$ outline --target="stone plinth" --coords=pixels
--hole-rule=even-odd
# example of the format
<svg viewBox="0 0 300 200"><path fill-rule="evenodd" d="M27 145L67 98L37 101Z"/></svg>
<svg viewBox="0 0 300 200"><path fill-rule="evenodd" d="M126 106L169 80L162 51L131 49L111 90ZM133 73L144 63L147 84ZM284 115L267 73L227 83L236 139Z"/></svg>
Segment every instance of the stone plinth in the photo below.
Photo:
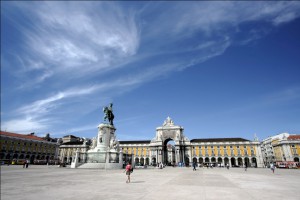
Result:
<svg viewBox="0 0 300 200"><path fill-rule="evenodd" d="M70 167L75 168L90 168L111 169L121 169L123 164L122 163L122 152L119 152L119 143L116 139L115 132L116 131L115 127L109 124L103 124L103 123L98 126L98 132L96 146L92 149L91 149L83 156L87 159L82 163L75 163ZM74 162L78 162L78 158L77 160L78 154L76 154L76 159L75 157Z"/></svg>

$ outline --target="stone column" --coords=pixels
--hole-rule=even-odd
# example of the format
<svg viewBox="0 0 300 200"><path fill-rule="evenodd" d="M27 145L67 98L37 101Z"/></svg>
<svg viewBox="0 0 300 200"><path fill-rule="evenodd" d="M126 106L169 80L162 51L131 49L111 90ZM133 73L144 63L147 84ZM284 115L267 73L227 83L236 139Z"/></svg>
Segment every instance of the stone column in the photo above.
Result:
<svg viewBox="0 0 300 200"><path fill-rule="evenodd" d="M83 159L82 163L85 163L86 161L87 156L86 155L86 151L83 155Z"/></svg>
<svg viewBox="0 0 300 200"><path fill-rule="evenodd" d="M192 147L187 147L191 149L189 150L188 148L187 150L189 158L189 164L191 167L191 163L193 163L193 158L192 154L193 156L192 151L193 151ZM196 155L195 156L196 158Z"/></svg>
<svg viewBox="0 0 300 200"><path fill-rule="evenodd" d="M162 162L162 148L160 147L158 147L158 163Z"/></svg>
<svg viewBox="0 0 300 200"><path fill-rule="evenodd" d="M156 160L156 164L159 163L159 152L158 147L155 148Z"/></svg>
<svg viewBox="0 0 300 200"><path fill-rule="evenodd" d="M263 165L263 157L261 148L259 144L256 146L257 153L256 151L256 157L257 167L263 167L264 163Z"/></svg>
<svg viewBox="0 0 300 200"><path fill-rule="evenodd" d="M119 163L122 163L122 168L123 166L123 151L122 148L119 152Z"/></svg>
<svg viewBox="0 0 300 200"><path fill-rule="evenodd" d="M175 152L176 156L175 154L175 161L177 165L180 161L180 151L178 146L175 146Z"/></svg>
<svg viewBox="0 0 300 200"><path fill-rule="evenodd" d="M182 146L181 151L181 162L185 164L186 164L185 161L184 157L185 159L185 148L186 147Z"/></svg>

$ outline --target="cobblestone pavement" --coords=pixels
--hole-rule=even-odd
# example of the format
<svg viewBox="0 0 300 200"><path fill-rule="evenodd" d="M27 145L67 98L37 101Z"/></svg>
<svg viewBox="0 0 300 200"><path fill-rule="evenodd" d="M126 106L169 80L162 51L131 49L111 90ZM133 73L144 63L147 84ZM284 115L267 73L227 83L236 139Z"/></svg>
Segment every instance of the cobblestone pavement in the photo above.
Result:
<svg viewBox="0 0 300 200"><path fill-rule="evenodd" d="M126 182L126 176L123 170L74 169L66 168L61 168L54 166L36 166L30 165L28 169L23 169L22 166L1 166L1 200L72 200L80 199L85 200L110 200L114 199L119 200L152 200L156 199L173 200L173 199L188 200L226 199L231 200L237 199L246 200L254 199L259 200L277 199L300 200L300 170L294 169L276 169L274 175L270 169L262 168L250 168L246 171L241 168L232 168L228 170L224 168L217 168L211 169L203 168L193 171L192 168L179 168L167 167L163 169L150 168L146 169L135 169L131 177L132 181L128 185Z"/></svg>

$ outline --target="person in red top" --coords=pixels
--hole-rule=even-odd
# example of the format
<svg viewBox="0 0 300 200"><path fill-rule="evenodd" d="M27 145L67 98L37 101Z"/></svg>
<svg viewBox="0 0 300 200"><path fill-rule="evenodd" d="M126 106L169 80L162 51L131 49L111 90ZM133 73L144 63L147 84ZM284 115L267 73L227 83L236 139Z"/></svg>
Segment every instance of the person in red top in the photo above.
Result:
<svg viewBox="0 0 300 200"><path fill-rule="evenodd" d="M131 171L132 165L131 167L130 163L127 163L125 170L127 177L126 183L130 183L130 177Z"/></svg>

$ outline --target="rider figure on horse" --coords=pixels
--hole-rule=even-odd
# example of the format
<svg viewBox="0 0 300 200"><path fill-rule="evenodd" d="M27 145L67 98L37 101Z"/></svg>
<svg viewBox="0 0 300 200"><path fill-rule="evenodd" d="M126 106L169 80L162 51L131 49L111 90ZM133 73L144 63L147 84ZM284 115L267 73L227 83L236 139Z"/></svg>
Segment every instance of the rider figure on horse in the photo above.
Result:
<svg viewBox="0 0 300 200"><path fill-rule="evenodd" d="M112 125L113 125L113 122L114 116L112 108L113 104L111 103L110 102L109 107L105 106L103 109L104 115L105 113L104 120L104 121L108 120L109 124Z"/></svg>

